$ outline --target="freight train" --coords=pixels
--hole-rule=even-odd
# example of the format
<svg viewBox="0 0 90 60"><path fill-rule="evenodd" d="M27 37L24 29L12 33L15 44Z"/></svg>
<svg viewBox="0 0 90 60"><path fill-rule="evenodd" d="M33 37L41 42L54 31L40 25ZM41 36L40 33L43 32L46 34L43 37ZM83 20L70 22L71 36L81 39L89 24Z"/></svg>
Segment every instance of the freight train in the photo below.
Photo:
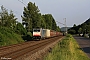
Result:
<svg viewBox="0 0 90 60"><path fill-rule="evenodd" d="M34 28L33 31L33 39L42 39L49 38L61 35L61 33L53 30L47 29L38 28Z"/></svg>

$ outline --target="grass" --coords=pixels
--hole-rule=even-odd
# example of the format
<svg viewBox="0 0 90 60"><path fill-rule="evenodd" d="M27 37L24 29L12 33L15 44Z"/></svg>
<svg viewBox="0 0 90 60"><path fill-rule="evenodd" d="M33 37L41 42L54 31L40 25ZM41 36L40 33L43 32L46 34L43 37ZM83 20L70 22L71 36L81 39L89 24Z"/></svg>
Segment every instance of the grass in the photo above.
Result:
<svg viewBox="0 0 90 60"><path fill-rule="evenodd" d="M73 35L67 35L64 39L57 44L52 50L44 59L45 60L90 60L85 53L81 50L79 46L75 40L72 36Z"/></svg>

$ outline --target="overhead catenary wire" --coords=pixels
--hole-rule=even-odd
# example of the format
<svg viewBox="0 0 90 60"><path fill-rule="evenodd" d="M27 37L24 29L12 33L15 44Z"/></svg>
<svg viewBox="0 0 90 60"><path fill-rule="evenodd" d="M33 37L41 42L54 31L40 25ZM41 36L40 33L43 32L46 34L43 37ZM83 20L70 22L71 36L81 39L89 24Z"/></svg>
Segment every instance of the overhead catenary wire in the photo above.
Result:
<svg viewBox="0 0 90 60"><path fill-rule="evenodd" d="M8 10L10 14L10 11L14 12L14 16L19 19L21 18L17 17L18 16L16 15L21 16L21 14L19 12L6 7L5 5L4 8L6 8L7 12ZM3 6L1 3L0 7ZM18 22L19 22L19 20L15 21ZM0 11L1 13L1 8ZM20 22L21 22L21 21L20 20Z"/></svg>
<svg viewBox="0 0 90 60"><path fill-rule="evenodd" d="M23 1L23 0L22 1L18 0L19 2L26 6L26 5Z"/></svg>
<svg viewBox="0 0 90 60"><path fill-rule="evenodd" d="M65 25L65 24L58 21L55 21L63 25Z"/></svg>
<svg viewBox="0 0 90 60"><path fill-rule="evenodd" d="M2 5L9 11L11 11L15 13L15 16L20 15L21 17L22 14L17 11L14 10L6 7L2 4L0 4L0 8ZM18 1L25 6L26 6L26 5L23 0L16 0ZM1 8L0 10L1 12Z"/></svg>
<svg viewBox="0 0 90 60"><path fill-rule="evenodd" d="M22 15L16 11L12 9L8 8L6 6L0 5L0 7L2 6L5 7L7 11L11 11L14 12L15 14ZM1 9L1 8L0 8Z"/></svg>

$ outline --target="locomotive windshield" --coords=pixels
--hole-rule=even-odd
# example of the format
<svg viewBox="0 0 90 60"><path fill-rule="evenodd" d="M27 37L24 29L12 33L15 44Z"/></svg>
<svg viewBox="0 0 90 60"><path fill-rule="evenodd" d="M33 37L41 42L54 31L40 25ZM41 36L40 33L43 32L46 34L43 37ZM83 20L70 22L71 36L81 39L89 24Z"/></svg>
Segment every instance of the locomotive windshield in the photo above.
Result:
<svg viewBox="0 0 90 60"><path fill-rule="evenodd" d="M33 32L40 32L40 30L36 29L37 30L33 30Z"/></svg>

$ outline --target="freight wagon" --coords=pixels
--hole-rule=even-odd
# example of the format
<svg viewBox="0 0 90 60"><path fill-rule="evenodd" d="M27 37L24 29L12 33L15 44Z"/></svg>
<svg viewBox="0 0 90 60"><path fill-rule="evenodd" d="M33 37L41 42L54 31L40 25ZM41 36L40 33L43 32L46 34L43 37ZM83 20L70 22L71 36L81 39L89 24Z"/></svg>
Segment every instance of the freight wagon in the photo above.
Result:
<svg viewBox="0 0 90 60"><path fill-rule="evenodd" d="M33 39L43 39L53 37L60 35L60 32L57 32L53 30L46 29L38 28L34 28L33 31Z"/></svg>

